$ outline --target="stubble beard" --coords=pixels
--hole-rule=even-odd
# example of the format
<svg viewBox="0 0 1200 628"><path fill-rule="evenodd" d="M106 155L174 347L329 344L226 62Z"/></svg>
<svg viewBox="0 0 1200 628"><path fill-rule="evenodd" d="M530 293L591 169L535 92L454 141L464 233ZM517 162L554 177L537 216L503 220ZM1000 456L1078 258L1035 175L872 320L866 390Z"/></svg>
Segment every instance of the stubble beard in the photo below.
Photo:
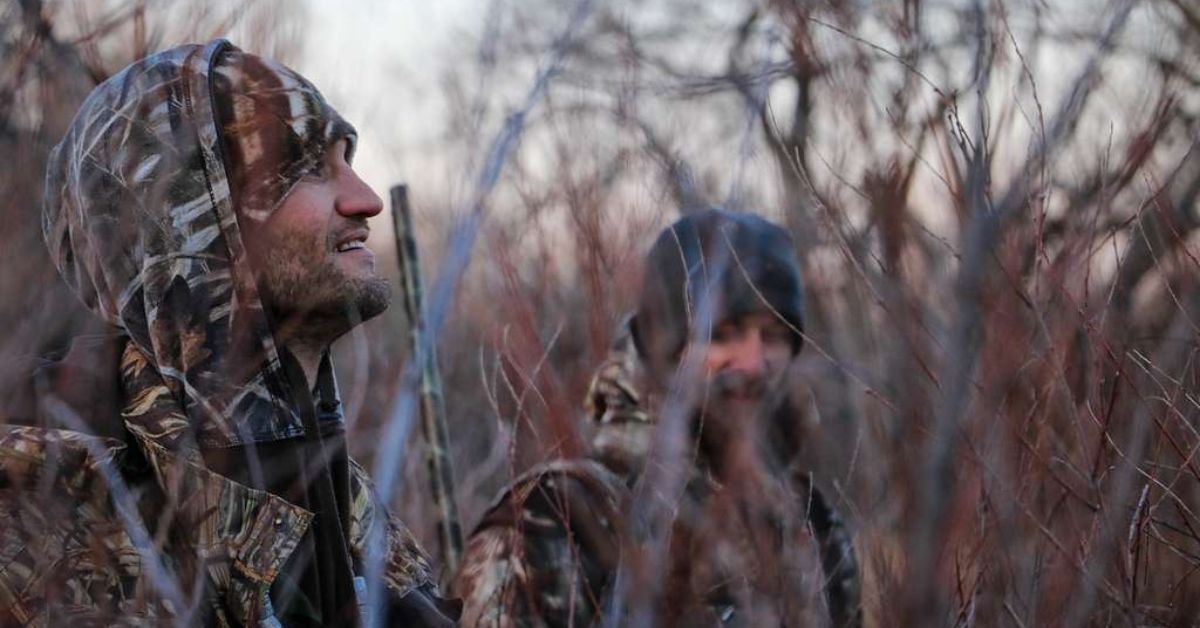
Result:
<svg viewBox="0 0 1200 628"><path fill-rule="evenodd" d="M696 413L698 445L702 454L720 475L731 474L736 475L746 471L747 466L756 467L768 421L780 408L784 400L783 389L779 382L772 382L762 377L747 377L737 373L722 373L708 383L706 399Z"/></svg>
<svg viewBox="0 0 1200 628"><path fill-rule="evenodd" d="M261 296L270 313L277 333L314 342L330 343L356 326L382 313L390 304L391 288L386 279L373 273L362 276L351 276L340 269L328 242L290 235L276 239L259 264L258 282Z"/></svg>

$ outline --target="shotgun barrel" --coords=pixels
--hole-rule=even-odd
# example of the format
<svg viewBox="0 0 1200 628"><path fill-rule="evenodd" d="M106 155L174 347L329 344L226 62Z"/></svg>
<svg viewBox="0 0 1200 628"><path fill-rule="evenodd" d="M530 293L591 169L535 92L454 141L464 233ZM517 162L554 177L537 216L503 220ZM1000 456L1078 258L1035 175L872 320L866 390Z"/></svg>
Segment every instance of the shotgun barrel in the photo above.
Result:
<svg viewBox="0 0 1200 628"><path fill-rule="evenodd" d="M457 569L463 548L463 537L455 496L454 472L448 449L448 432L444 407L444 401L435 343L428 336L424 309L424 290L410 208L407 185L395 185L390 192L394 231L402 285L404 309L410 325L410 344L412 359L420 360L420 406L422 430L428 446L427 461L433 497L438 518L438 532L443 568L443 580L452 578Z"/></svg>

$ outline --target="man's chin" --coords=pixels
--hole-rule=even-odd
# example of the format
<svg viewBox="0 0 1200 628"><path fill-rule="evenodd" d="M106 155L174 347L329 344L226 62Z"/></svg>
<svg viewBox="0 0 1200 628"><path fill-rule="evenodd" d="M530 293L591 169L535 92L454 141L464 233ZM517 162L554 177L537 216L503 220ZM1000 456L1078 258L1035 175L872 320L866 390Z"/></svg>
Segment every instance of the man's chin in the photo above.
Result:
<svg viewBox="0 0 1200 628"><path fill-rule="evenodd" d="M358 322L369 320L383 313L389 307L391 299L391 285L384 279L377 276L367 280L354 281L355 289L354 307L357 313Z"/></svg>
<svg viewBox="0 0 1200 628"><path fill-rule="evenodd" d="M725 402L725 408L731 415L744 420L754 420L761 417L765 404L763 399L759 397L753 398L737 398L731 399Z"/></svg>
<svg viewBox="0 0 1200 628"><path fill-rule="evenodd" d="M701 432L706 439L714 440L714 444L736 432L754 429L755 425L761 422L766 405L761 397L745 398L727 398L718 401L710 400L699 418Z"/></svg>
<svg viewBox="0 0 1200 628"><path fill-rule="evenodd" d="M384 278L374 277L370 279L341 278L339 289L325 291L325 298L308 303L292 303L278 310L280 318L291 321L292 326L309 327L320 335L328 336L331 341L366 321L378 316L388 308L391 296L390 284ZM323 292L314 286L313 292Z"/></svg>

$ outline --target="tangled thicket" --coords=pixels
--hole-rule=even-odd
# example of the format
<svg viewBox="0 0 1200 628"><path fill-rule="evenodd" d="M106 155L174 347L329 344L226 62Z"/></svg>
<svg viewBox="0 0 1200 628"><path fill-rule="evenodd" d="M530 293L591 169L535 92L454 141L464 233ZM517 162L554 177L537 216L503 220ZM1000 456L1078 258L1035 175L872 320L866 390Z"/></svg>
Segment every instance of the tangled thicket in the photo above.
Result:
<svg viewBox="0 0 1200 628"><path fill-rule="evenodd" d="M461 506L468 527L504 480L536 461L579 451L587 435L579 407L590 373L634 295L640 257L656 231L680 213L712 202L763 213L790 228L805 266L809 339L800 363L816 393L824 429L812 463L852 524L865 569L867 616L872 625L1194 625L1200 615L1200 344L1200 149L1200 3L1190 0L929 2L925 0L729 3L667 0L657 3L595 3L566 47L554 47L573 9L542 2L492 5L481 40L451 54L445 87L445 143L437 157L468 173L503 166L499 182L482 201L481 225L439 343ZM278 7L207 12L194 33L166 33L154 13L182 10L114 1L103 19L82 20L74 4L21 0L0 9L0 154L4 154L0 289L5 414L36 413L38 395L73 386L69 375L30 383L25 376L99 328L58 284L42 250L36 218L44 156L92 84L143 52L262 20ZM420 440L398 453L370 448L390 416L405 351L398 310L342 347L361 458L419 453ZM464 215L451 200L472 194L412 184L431 278L455 241L445 237ZM562 55L544 95L523 113L522 141L498 164L480 149L504 125L549 53ZM434 539L419 454L405 457L401 511L430 542Z"/></svg>

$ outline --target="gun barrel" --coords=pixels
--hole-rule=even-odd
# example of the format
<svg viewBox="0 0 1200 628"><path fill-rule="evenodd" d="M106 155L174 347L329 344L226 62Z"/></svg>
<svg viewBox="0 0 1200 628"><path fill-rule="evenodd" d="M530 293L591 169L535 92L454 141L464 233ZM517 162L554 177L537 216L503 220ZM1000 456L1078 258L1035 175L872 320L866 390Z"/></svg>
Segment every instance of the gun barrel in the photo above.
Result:
<svg viewBox="0 0 1200 628"><path fill-rule="evenodd" d="M410 344L412 359L420 360L420 403L422 431L428 446L427 461L433 498L438 516L438 533L445 578L451 577L456 572L463 549L463 536L455 496L455 484L453 467L448 448L449 442L441 381L435 342L428 334L424 312L424 288L420 268L407 185L396 185L390 191L394 230L401 277L404 309L410 325Z"/></svg>

